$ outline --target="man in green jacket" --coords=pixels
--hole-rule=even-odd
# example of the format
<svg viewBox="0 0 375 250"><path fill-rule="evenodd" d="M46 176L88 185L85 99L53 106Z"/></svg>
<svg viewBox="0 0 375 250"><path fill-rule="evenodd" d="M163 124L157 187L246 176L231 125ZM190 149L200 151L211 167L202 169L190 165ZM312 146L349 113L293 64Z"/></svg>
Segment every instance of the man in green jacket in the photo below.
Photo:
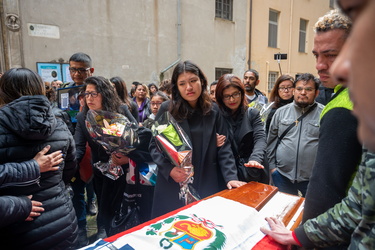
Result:
<svg viewBox="0 0 375 250"><path fill-rule="evenodd" d="M287 230L280 221L273 218L267 218L271 229L261 228L263 232L269 235L282 244L289 244L302 245L306 247L324 247L342 243L349 244L349 249L375 249L375 229L374 225L375 211L375 155L364 150L362 161L347 197L326 212L315 218L309 220L294 232ZM337 80L348 84L349 91L354 104L353 112L359 120L358 134L365 147L375 152L375 100L373 96L375 86L369 79L375 66L374 58L375 54L374 46L375 40L375 0L352 1L348 0L339 0L339 4L344 12L350 16L356 24L340 55L332 66L331 71Z"/></svg>

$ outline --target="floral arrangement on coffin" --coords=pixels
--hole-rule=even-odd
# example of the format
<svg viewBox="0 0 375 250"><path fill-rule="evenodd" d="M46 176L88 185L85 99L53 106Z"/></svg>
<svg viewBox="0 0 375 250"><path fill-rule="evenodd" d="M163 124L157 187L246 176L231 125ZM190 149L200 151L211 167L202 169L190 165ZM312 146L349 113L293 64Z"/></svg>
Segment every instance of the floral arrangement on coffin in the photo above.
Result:
<svg viewBox="0 0 375 250"><path fill-rule="evenodd" d="M89 110L87 114L85 123L89 133L93 140L102 146L108 154L121 153L125 155L135 149L139 142L137 131L138 128L136 124L130 122L128 118L123 115L117 113L106 111L99 111ZM102 172L106 176L114 180L118 179L124 172L121 166L117 166L113 164L111 159L107 162L103 162L99 161L93 165Z"/></svg>
<svg viewBox="0 0 375 250"><path fill-rule="evenodd" d="M184 201L185 205L189 204L200 199L200 197L192 186L194 179L194 167L192 164L192 148L190 140L186 134L183 130L177 123L169 112L165 112L159 119L155 121L154 125L152 126L152 130L158 147L161 152L170 160L173 165L184 169L188 176L185 181L179 183L180 185L180 189L179 198Z"/></svg>

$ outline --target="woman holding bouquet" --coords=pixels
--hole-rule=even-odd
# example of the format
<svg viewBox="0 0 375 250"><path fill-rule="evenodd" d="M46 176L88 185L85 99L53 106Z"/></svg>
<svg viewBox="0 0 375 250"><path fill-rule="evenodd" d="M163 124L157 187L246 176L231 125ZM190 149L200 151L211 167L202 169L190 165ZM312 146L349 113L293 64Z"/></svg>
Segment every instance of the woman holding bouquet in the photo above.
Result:
<svg viewBox="0 0 375 250"><path fill-rule="evenodd" d="M216 100L222 114L229 129L229 137L238 168L238 176L240 180L248 182L253 181L268 183L268 172L264 167L266 143L266 136L258 109L249 108L245 96L245 90L243 84L239 78L231 74L225 74L219 78L216 90Z"/></svg>
<svg viewBox="0 0 375 250"><path fill-rule="evenodd" d="M201 199L228 188L238 187L246 183L237 180L237 172L233 155L228 141L221 147L216 147L217 133L227 135L222 118L217 109L213 109L213 105L207 92L207 80L205 76L198 66L189 61L179 62L173 72L171 81L172 91L172 99L163 103L155 119L156 121L164 113L169 111L177 122L187 134L192 144L192 163L194 167L194 181L192 185L199 195ZM177 166L175 166L157 149L155 138L153 138L149 147L153 160L158 166L158 175L155 188L154 199L152 211L152 217L156 217L183 206L184 202L179 199L179 195L180 187L179 183L185 181L188 176L186 172Z"/></svg>
<svg viewBox="0 0 375 250"><path fill-rule="evenodd" d="M99 111L100 110L122 114L128 118L130 122L137 124L137 122L129 111L127 106L122 104L112 84L106 79L102 77L89 77L84 81L85 85L82 88L86 101L82 111L77 116L77 125L74 137L77 149L77 161L80 162L86 150L86 141L91 148L92 156L91 160L93 165L98 162L108 162L110 156L103 147L92 139L86 127L85 123L86 115L89 110ZM117 180L113 180L103 175L100 170L94 167L94 188L97 196L98 204L98 214L97 218L98 232L102 238L106 236L103 233L103 228L108 233L112 217L115 215L115 210L120 206L126 186L126 175L120 176ZM128 157L137 162L141 162L152 161L147 147L151 137L151 131L143 129L138 131L140 139L140 144L137 149L129 153ZM127 166L125 161L123 167L125 174Z"/></svg>

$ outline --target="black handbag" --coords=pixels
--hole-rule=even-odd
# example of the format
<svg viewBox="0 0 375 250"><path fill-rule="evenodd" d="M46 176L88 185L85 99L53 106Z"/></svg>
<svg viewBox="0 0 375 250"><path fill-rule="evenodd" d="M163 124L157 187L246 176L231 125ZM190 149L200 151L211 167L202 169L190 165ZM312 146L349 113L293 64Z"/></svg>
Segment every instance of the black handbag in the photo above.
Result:
<svg viewBox="0 0 375 250"><path fill-rule="evenodd" d="M246 182L255 181L265 183L269 182L268 181L268 176L265 170L265 169L252 168L244 166L244 164L248 162L244 159L244 158L240 158L236 161L237 169L237 175L239 180L242 181Z"/></svg>
<svg viewBox="0 0 375 250"><path fill-rule="evenodd" d="M267 171L265 166L265 169L261 169L249 167L244 166L244 164L248 162L248 159L250 155L250 152L246 153L247 152L239 152L238 147L235 141L232 141L232 149L234 154L236 158L236 163L238 180L242 181L247 182L255 181L263 183L268 183L268 176ZM250 118L251 116L251 108L248 108L247 111L249 115ZM264 165L265 165L265 161L260 163Z"/></svg>
<svg viewBox="0 0 375 250"><path fill-rule="evenodd" d="M139 205L135 204L125 211L122 209L112 218L110 227L109 232L109 236L110 236L114 235L141 224L140 214Z"/></svg>

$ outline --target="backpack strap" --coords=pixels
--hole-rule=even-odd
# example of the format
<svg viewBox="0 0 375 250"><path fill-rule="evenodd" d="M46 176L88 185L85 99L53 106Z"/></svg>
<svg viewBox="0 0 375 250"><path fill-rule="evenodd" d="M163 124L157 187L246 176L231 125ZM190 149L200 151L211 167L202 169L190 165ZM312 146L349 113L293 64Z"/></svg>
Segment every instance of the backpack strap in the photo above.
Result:
<svg viewBox="0 0 375 250"><path fill-rule="evenodd" d="M309 110L308 110L299 117L282 133L280 137L278 137L277 142L275 146L275 152L278 146L281 142L281 141L285 136L293 127L298 126L298 123L303 120L304 116L305 117L312 111L316 108L317 104L318 103L314 103L310 108Z"/></svg>

